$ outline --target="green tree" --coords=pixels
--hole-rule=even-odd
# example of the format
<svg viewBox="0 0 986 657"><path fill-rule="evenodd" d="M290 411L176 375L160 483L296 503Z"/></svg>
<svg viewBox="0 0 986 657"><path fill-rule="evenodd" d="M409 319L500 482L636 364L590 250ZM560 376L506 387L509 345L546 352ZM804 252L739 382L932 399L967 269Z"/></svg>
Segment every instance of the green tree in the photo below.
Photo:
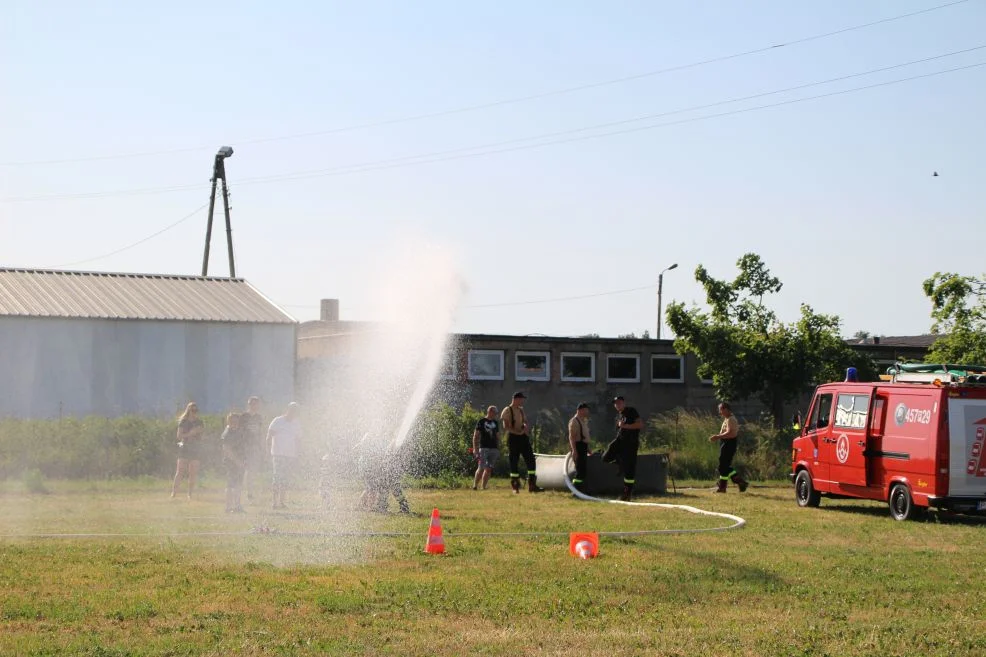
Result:
<svg viewBox="0 0 986 657"><path fill-rule="evenodd" d="M874 377L875 369L870 359L853 351L839 335L839 318L833 315L816 314L808 304L802 304L800 319L785 325L765 303L764 298L781 290L782 282L772 275L759 256L753 253L742 256L737 263L739 273L732 282L714 279L702 265L696 269L695 278L705 289L709 312L695 307L687 309L680 303L670 303L667 312L668 324L676 335L675 348L680 353L694 353L701 362L698 375L712 380L717 393L723 399L758 398L769 411L777 428L781 427L784 404L795 399L817 383L841 378L845 368L854 364L863 380Z"/></svg>
<svg viewBox="0 0 986 657"><path fill-rule="evenodd" d="M950 273L936 272L933 276L923 282L923 290L932 302L932 332L944 334L932 346L926 358L928 362L967 364L986 364L986 276L982 279Z"/></svg>

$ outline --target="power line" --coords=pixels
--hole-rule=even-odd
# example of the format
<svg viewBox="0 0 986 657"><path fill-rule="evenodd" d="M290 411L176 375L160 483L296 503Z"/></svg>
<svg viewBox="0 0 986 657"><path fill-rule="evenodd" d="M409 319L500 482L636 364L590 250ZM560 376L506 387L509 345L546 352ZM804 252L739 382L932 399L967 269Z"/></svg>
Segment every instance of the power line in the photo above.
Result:
<svg viewBox="0 0 986 657"><path fill-rule="evenodd" d="M496 149L417 161L369 167L360 169L334 171L323 173L253 179L249 184L259 184L300 180L311 178L360 173L424 164L430 164L482 156L499 154L607 137L697 122L831 97L862 91L984 66L986 61L975 64L879 83L833 92L728 111L709 115L594 134L555 140L540 143Z"/></svg>
<svg viewBox="0 0 986 657"><path fill-rule="evenodd" d="M365 167L372 167L477 150L485 149L567 135L659 118L731 104L851 79L888 71L983 49L986 45L980 45L975 47L861 72L751 95L626 119L526 137L428 153L374 161L353 165L242 179L241 184L261 183L315 177L322 174L355 173L361 172ZM697 117L696 121L712 117Z"/></svg>
<svg viewBox="0 0 986 657"><path fill-rule="evenodd" d="M171 229L188 220L207 207L208 203L206 203L182 218L160 230L129 245L105 254L95 257L54 266L50 269L58 269L66 267L70 267L102 259L124 252L148 241L153 238L158 236Z"/></svg>
<svg viewBox="0 0 986 657"><path fill-rule="evenodd" d="M426 164L518 151L685 124L858 92L985 66L984 62L832 92L685 119L593 134L505 148L500 147L521 142L532 141L619 125L727 104L852 78L980 49L986 46L977 47L915 61L784 89L641 117L540 135L474 146L332 168L303 171L242 179L239 185L264 184L359 173ZM6 203L97 198L112 196L156 194L198 188L197 184L189 185L114 191L4 198L0 201Z"/></svg>
<svg viewBox="0 0 986 657"><path fill-rule="evenodd" d="M321 136L357 130L417 121L464 113L573 93L586 90L609 86L727 61L827 38L900 20L944 9L965 3L970 0L956 0L928 8L818 34L744 51L636 74L533 94L432 112L351 125L337 128L256 139L236 141L239 145L258 144ZM0 162L0 166L10 167L44 165L133 158L208 150L215 146L195 146L172 149L45 160Z"/></svg>

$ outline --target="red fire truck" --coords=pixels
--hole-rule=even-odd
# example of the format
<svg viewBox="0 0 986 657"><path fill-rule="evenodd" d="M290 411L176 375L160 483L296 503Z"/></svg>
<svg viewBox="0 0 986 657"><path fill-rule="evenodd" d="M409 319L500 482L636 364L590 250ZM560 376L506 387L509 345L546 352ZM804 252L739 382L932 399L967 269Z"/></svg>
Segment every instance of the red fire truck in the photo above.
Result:
<svg viewBox="0 0 986 657"><path fill-rule="evenodd" d="M816 389L807 418L792 445L792 478L799 507L819 506L821 497L870 499L888 502L892 517L898 520L907 519L930 507L968 513L986 512L986 367L943 365L896 365L880 382L868 383L849 381L825 384ZM796 426L803 425L799 416Z"/></svg>

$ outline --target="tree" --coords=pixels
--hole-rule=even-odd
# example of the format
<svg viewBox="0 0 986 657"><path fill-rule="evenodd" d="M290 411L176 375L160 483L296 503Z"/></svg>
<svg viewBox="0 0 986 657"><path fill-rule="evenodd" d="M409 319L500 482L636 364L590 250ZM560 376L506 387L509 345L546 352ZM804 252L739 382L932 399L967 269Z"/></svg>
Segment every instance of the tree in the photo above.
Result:
<svg viewBox="0 0 986 657"><path fill-rule="evenodd" d="M933 276L923 282L923 290L932 303L932 332L944 334L932 346L926 358L926 362L965 364L986 364L986 276L982 279L950 273L936 272Z"/></svg>
<svg viewBox="0 0 986 657"><path fill-rule="evenodd" d="M808 304L802 304L799 321L788 324L781 323L764 302L766 296L780 291L783 283L772 275L758 255L750 253L743 256L736 262L740 272L732 282L714 279L702 265L696 269L695 277L705 290L710 312L697 308L686 309L682 303L671 303L667 310L667 321L677 337L674 344L678 353L694 353L700 361L699 375L712 380L717 393L723 400L757 397L771 413L776 428L781 428L784 404L795 399L819 382L840 379L846 367L855 364L862 380L875 377L875 369L870 359L853 351L839 335L839 320L837 316L816 314Z"/></svg>

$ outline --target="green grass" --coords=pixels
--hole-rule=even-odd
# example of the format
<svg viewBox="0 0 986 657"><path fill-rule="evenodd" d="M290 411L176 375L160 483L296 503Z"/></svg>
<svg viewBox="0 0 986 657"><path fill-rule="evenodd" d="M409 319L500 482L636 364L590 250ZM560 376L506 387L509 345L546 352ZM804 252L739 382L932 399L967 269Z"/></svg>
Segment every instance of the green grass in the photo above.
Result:
<svg viewBox="0 0 986 657"><path fill-rule="evenodd" d="M678 511L579 502L562 493L512 496L502 479L490 491L411 489L412 517L358 513L351 508L354 491L338 491L332 509L322 512L313 494L296 493L286 513L249 505L246 516L223 515L220 482L209 480L198 498L170 500L168 482L145 480L101 483L45 482L49 494L30 494L21 480L0 484L0 655L320 655L325 654L444 655L981 655L986 653L986 598L983 594L985 524L977 520L931 516L920 522L897 523L879 503L824 500L820 509L797 509L791 487L778 483L717 497L702 483L677 495L650 499L736 514L746 518L748 527L736 531L602 539L599 558L583 562L567 555L567 536L545 533L716 527L727 523ZM448 554L434 557L422 552L431 507L440 508ZM337 532L409 532L414 536L352 538ZM471 532L541 532L540 536L464 536ZM45 538L28 535L108 533L126 536ZM252 533L261 526L277 533Z"/></svg>

